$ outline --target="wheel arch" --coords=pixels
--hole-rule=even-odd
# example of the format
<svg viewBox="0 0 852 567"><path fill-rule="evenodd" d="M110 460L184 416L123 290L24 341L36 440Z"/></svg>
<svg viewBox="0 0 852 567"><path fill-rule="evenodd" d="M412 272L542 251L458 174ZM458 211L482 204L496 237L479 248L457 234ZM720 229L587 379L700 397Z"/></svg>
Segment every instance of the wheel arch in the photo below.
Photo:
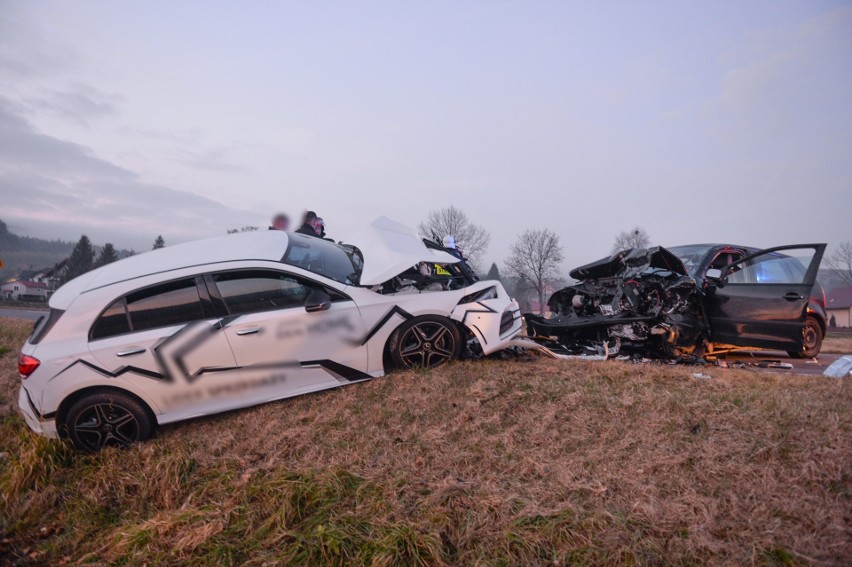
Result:
<svg viewBox="0 0 852 567"><path fill-rule="evenodd" d="M82 388L73 392L64 398L60 404L57 411L56 418L57 432L61 438L66 438L67 434L65 423L65 419L69 410L76 401L88 395L102 393L118 393L129 397L138 402L148 415L154 428L158 425L158 421L154 412L147 402L141 397L129 390L123 388L112 386L97 385Z"/></svg>
<svg viewBox="0 0 852 567"><path fill-rule="evenodd" d="M443 315L432 313L424 313L402 321L394 327L385 340L382 352L383 371L387 373L395 368L390 349L392 341L397 332L407 323L428 317L438 317L443 319L457 328L462 338L462 348L467 340L472 337L478 340L475 334L465 325L459 321L453 319L448 315Z"/></svg>

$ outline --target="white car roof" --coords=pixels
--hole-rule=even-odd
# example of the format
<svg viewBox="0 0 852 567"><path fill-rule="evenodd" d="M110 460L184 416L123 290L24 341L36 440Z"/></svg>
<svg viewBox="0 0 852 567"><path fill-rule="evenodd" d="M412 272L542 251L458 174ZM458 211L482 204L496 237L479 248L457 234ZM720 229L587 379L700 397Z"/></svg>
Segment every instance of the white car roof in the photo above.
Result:
<svg viewBox="0 0 852 567"><path fill-rule="evenodd" d="M50 307L58 309L66 309L79 294L111 284L148 275L199 265L221 262L245 260L259 260L280 261L287 249L288 239L287 232L268 230L235 234L184 243L138 254L112 263L79 276L59 288L50 299Z"/></svg>
<svg viewBox="0 0 852 567"><path fill-rule="evenodd" d="M195 266L223 262L250 260L280 261L287 250L289 235L284 231L262 230L193 241L150 251L126 258L81 275L60 287L52 296L49 303L52 308L65 310L82 293L119 282L154 274ZM361 285L377 285L389 280L422 261L443 264L458 263L460 259L446 252L427 248L414 229L385 217L379 217L345 241L357 246L364 256L364 264L360 280Z"/></svg>

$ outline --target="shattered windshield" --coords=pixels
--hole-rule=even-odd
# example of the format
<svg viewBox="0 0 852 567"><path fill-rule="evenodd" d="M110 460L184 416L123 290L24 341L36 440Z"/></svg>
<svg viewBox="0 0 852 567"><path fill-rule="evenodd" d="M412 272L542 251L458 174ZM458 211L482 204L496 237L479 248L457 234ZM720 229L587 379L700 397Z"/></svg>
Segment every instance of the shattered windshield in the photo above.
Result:
<svg viewBox="0 0 852 567"><path fill-rule="evenodd" d="M286 264L298 267L347 285L357 284L360 277L362 264L356 256L352 249L348 250L341 246L330 241L297 233L290 233L288 248L282 260Z"/></svg>
<svg viewBox="0 0 852 567"><path fill-rule="evenodd" d="M696 277L696 273L707 254L714 245L688 245L684 246L667 247L667 249L681 260L688 273L692 277Z"/></svg>

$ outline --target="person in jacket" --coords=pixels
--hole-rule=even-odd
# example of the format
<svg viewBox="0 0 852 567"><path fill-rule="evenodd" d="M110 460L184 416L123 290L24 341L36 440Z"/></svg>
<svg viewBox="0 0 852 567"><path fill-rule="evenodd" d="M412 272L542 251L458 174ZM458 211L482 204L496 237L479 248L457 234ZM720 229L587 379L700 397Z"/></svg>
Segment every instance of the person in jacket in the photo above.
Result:
<svg viewBox="0 0 852 567"><path fill-rule="evenodd" d="M302 226L295 232L315 237L320 237L319 231L317 230L318 218L314 211L307 211L305 214Z"/></svg>

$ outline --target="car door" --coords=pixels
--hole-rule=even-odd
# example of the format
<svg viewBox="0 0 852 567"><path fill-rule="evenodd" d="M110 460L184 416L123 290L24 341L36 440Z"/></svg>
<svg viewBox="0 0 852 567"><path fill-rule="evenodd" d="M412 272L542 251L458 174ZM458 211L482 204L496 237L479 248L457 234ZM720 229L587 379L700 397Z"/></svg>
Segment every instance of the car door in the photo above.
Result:
<svg viewBox="0 0 852 567"><path fill-rule="evenodd" d="M208 373L234 369L236 364L225 335L217 330L219 319L214 312L201 277L188 277L146 287L127 294L112 302L96 320L90 332L89 350L97 363L96 371L109 377L121 377L156 403L160 412L169 413L181 406L203 407L207 396L200 396L196 385L200 377Z"/></svg>
<svg viewBox="0 0 852 567"><path fill-rule="evenodd" d="M709 275L704 305L711 329L711 339L716 343L786 350L801 350L806 310L826 244L803 244L777 247L759 251L726 267L715 281Z"/></svg>
<svg viewBox="0 0 852 567"><path fill-rule="evenodd" d="M367 350L358 340L363 334L363 324L355 302L340 291L301 276L284 271L268 269L246 269L216 273L207 277L208 288L216 300L221 300L227 309L228 316L223 322L224 331L245 382L262 384L267 399L275 399L335 386L367 378Z"/></svg>

